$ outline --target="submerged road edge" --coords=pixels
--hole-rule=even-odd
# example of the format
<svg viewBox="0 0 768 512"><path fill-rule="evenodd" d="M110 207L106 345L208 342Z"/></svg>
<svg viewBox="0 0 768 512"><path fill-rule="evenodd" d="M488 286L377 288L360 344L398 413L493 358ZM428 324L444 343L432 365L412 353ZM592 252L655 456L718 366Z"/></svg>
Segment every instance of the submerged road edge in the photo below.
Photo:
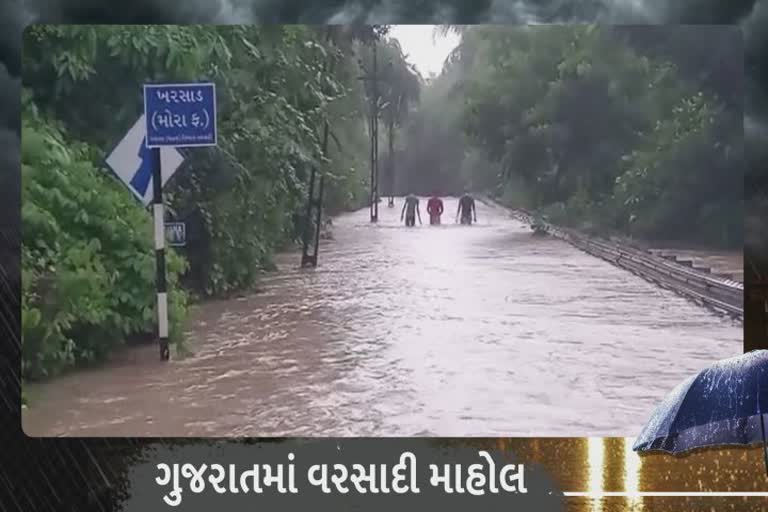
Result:
<svg viewBox="0 0 768 512"><path fill-rule="evenodd" d="M584 234L572 229L565 228L545 222L534 214L525 210L510 208L484 195L477 195L478 200L487 205L508 211L511 216L530 226L536 223L541 230L554 237L560 239L589 254L611 263L661 287L672 291L691 300L699 305L743 323L744 313L744 288L743 284L733 280L718 277L677 263L643 250L613 241L609 241Z"/></svg>

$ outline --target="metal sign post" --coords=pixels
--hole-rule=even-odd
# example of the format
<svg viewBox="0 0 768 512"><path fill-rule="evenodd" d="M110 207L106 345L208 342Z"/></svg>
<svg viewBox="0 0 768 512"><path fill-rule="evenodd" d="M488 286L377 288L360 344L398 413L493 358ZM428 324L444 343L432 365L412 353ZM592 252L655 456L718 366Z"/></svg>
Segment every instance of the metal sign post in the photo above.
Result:
<svg viewBox="0 0 768 512"><path fill-rule="evenodd" d="M165 270L163 227L162 188L183 162L183 156L173 147L167 147L150 149L146 145L146 117L142 115L106 159L105 163L145 207L154 204L155 240L157 269L158 309L158 335L161 340L161 358L166 361L169 357L167 341L168 336L167 305ZM158 218L160 223L160 241L158 241Z"/></svg>
<svg viewBox="0 0 768 512"><path fill-rule="evenodd" d="M160 341L160 348L161 360L165 361L170 358L170 354L168 342L169 335L168 320L168 310L165 256L165 248L164 209L162 193L160 147L151 148L153 159L153 197L154 233L156 265L156 282L158 326L158 337Z"/></svg>
<svg viewBox="0 0 768 512"><path fill-rule="evenodd" d="M146 147L152 151L154 233L156 257L156 273L158 332L161 359L165 361L170 358L168 339L169 335L165 251L165 221L162 188L162 167L161 148L169 146L174 147L190 147L215 146L217 142L215 85L211 83L186 83L184 84L144 84L144 93L146 132Z"/></svg>

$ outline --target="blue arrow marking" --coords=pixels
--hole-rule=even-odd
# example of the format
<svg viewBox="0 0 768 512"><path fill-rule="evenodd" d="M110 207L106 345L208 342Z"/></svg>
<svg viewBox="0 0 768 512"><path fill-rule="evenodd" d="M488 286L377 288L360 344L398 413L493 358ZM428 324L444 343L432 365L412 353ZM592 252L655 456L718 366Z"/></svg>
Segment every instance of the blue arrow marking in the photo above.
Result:
<svg viewBox="0 0 768 512"><path fill-rule="evenodd" d="M142 139L138 155L141 159L141 164L130 182L130 186L136 190L141 197L145 196L150 181L152 177L152 151L146 147L146 137Z"/></svg>

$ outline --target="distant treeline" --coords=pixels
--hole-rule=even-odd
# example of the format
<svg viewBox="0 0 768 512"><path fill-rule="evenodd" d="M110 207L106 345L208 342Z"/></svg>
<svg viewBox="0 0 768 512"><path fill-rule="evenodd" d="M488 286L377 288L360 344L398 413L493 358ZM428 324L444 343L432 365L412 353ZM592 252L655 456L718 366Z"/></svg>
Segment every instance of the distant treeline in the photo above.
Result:
<svg viewBox="0 0 768 512"><path fill-rule="evenodd" d="M743 245L744 214L743 201L744 159L743 125L743 51L738 27L714 26L666 27L603 27L583 26L492 26L446 27L461 34L461 41L438 78L422 94L421 108L406 122L397 158L399 192L450 193L466 188L490 193L511 205L541 211L553 221L578 226L589 225L643 238L737 248Z"/></svg>

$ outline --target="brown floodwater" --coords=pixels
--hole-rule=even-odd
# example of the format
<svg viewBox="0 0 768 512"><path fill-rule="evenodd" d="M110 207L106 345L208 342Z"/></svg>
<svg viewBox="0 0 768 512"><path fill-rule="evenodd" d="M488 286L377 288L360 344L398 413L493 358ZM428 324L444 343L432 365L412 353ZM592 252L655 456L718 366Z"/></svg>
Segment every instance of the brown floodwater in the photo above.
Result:
<svg viewBox="0 0 768 512"><path fill-rule="evenodd" d="M31 386L32 405L23 413L23 429L34 436L636 436L660 399L685 378L712 362L742 353L743 327L558 240L538 237L502 209L478 204L478 224L470 227L453 224L457 200L448 200L442 226L421 226L406 228L399 223L401 200L394 210L380 204L378 225L369 224L367 209L336 218L333 226L334 240L323 242L317 269L298 269L299 254L281 255L279 272L264 279L259 292L239 298L202 304L191 313L187 337L195 355L161 364L156 347L128 349L103 366Z"/></svg>

